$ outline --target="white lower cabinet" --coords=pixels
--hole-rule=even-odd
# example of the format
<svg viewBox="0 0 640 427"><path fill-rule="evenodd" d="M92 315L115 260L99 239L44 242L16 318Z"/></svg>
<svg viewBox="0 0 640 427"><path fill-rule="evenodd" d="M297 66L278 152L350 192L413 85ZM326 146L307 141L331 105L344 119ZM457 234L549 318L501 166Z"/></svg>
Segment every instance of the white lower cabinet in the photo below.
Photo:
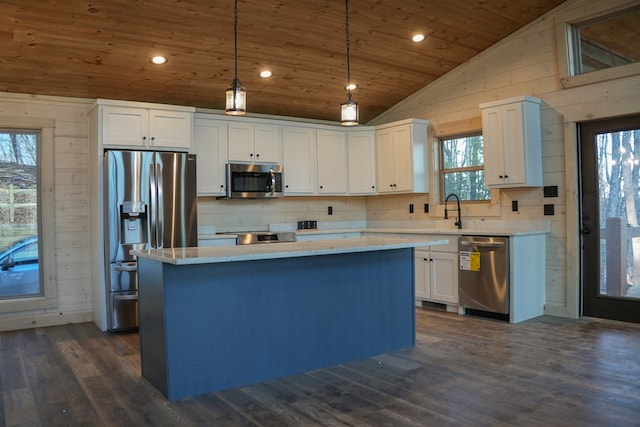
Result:
<svg viewBox="0 0 640 427"><path fill-rule="evenodd" d="M416 300L428 301L452 305L458 305L458 268L457 237L449 238L449 244L440 246L435 246L428 248L416 248L415 253L415 284Z"/></svg>

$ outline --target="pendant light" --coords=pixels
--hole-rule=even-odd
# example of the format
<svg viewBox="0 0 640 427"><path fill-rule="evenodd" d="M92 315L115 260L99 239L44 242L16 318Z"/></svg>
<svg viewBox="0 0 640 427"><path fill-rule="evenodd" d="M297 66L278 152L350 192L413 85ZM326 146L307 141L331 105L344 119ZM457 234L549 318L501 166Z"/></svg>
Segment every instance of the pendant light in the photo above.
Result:
<svg viewBox="0 0 640 427"><path fill-rule="evenodd" d="M234 78L231 85L226 92L226 114L231 115L244 115L246 112L246 90L241 84L238 78L238 64L237 35L238 13L237 5L239 0L235 0L234 9Z"/></svg>
<svg viewBox="0 0 640 427"><path fill-rule="evenodd" d="M348 97L347 101L341 104L341 124L345 126L351 126L359 124L359 110L358 103L352 100L350 72L350 48L349 25L349 0L345 0L345 11L346 9L345 18L346 47L347 55L347 89Z"/></svg>

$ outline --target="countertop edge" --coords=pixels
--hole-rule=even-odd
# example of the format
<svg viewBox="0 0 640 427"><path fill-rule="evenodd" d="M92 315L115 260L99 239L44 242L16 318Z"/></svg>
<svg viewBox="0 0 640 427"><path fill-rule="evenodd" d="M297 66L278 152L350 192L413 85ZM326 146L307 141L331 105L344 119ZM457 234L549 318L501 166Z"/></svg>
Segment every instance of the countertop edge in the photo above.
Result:
<svg viewBox="0 0 640 427"><path fill-rule="evenodd" d="M159 249L151 249L130 251L132 254L138 257L175 265L186 265L260 260L267 259L286 258L350 253L383 250L387 250L438 245L443 245L449 243L447 239L432 240L392 238L360 237L362 238L326 240L309 242L294 242L278 244L187 248Z"/></svg>

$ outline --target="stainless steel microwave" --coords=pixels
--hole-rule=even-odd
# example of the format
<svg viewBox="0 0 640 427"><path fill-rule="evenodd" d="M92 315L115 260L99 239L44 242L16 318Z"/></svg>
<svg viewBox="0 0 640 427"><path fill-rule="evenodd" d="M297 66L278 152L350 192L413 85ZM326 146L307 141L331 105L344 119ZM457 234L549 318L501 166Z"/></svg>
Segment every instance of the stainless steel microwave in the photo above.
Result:
<svg viewBox="0 0 640 427"><path fill-rule="evenodd" d="M227 197L237 199L246 198L250 199L267 198L275 198L283 196L283 166L274 164L244 164L230 163L226 165L227 189Z"/></svg>

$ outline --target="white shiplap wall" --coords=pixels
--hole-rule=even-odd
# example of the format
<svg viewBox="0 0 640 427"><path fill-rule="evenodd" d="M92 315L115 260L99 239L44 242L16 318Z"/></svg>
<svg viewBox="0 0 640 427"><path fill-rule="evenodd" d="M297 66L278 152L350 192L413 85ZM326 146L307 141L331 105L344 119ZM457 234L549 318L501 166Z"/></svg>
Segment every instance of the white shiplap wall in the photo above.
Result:
<svg viewBox="0 0 640 427"><path fill-rule="evenodd" d="M25 118L51 120L54 124L53 157L42 158L41 161L53 166L54 192L54 233L50 234L54 240L48 247L55 248L54 253L46 256L55 256L55 275L56 301L52 308L14 312L3 312L0 316L0 330L16 329L91 320L92 316L91 303L91 291L90 250L88 230L88 172L87 168L88 148L88 126L86 114L91 102L88 100L1 93L0 98L0 118L5 125L14 118Z"/></svg>
<svg viewBox="0 0 640 427"><path fill-rule="evenodd" d="M480 103L524 95L531 95L542 99L543 165L544 185L558 185L559 198L544 199L542 189L506 190L500 192L500 218L508 221L551 220L551 232L547 240L546 313L571 317L578 316L578 288L577 183L576 139L574 134L575 122L640 112L640 75L620 78L569 89L561 89L556 34L556 19L566 15L569 10L573 16L611 7L610 0L570 0L523 29L505 39L401 102L375 119L371 124L378 124L410 117L428 119L432 125L431 133L443 135L480 129ZM554 203L555 216L544 216L542 205L546 203ZM518 200L521 208L517 214L510 211L511 200ZM369 219L376 213L368 210ZM425 49L429 49L428 40Z"/></svg>

